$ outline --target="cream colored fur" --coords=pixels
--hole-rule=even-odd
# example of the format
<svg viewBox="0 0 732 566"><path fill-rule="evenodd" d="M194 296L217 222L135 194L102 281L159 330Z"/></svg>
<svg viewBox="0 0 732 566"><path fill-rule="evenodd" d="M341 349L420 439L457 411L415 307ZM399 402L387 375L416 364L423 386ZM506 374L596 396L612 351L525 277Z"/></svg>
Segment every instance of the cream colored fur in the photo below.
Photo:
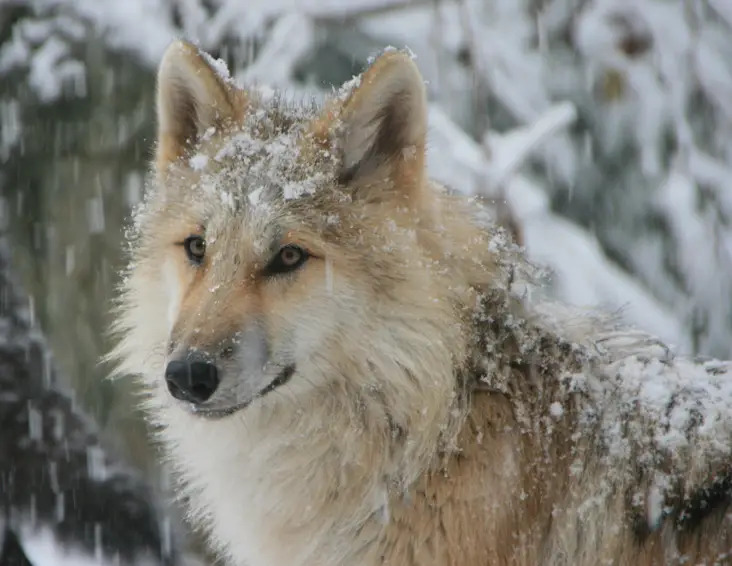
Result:
<svg viewBox="0 0 732 566"><path fill-rule="evenodd" d="M221 78L193 46L177 43L166 54L159 77L160 135L156 170L138 218L118 319L120 372L139 375L149 398L146 406L179 478L192 523L208 531L213 545L234 564L254 566L416 566L660 564L723 564L732 547L728 499L691 527L674 519L673 507L684 508L699 489L730 473L729 447L714 446L696 429L686 431L695 441L673 457L640 433L657 426L641 413L623 409L623 392L597 393L631 362L645 369L647 348L609 346L604 323L585 317L580 336L568 336L571 318L533 309L512 296L511 283L527 265L499 235L476 224L468 204L448 196L425 177L426 102L421 79L414 63L404 54L390 51L378 58L352 90L320 111L263 102ZM237 332L252 316L264 323L273 354L295 359L298 368L291 381L230 416L212 420L191 413L165 391L163 376L171 337L204 349ZM259 280L255 267L265 261L273 224L282 238L297 237L318 254L287 279ZM197 271L186 264L177 241L204 225L211 262ZM671 484L661 495L670 515L660 519L645 509L662 471ZM628 421L617 448L612 443L613 414ZM708 426L728 434L729 418ZM285 191L292 186L305 191L290 199Z"/></svg>

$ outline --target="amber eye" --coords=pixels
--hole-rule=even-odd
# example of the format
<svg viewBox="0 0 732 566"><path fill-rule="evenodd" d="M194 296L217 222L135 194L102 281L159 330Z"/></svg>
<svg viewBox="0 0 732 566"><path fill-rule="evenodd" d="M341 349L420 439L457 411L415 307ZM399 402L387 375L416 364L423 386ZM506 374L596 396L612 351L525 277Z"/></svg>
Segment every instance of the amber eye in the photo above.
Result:
<svg viewBox="0 0 732 566"><path fill-rule="evenodd" d="M264 270L266 274L271 275L290 272L298 268L308 259L309 255L305 250L293 244L288 244L280 249L268 264Z"/></svg>
<svg viewBox="0 0 732 566"><path fill-rule="evenodd" d="M281 261L284 266L291 267L295 266L299 262L300 262L304 252L299 248L295 246L284 246L280 251L280 257Z"/></svg>
<svg viewBox="0 0 732 566"><path fill-rule="evenodd" d="M183 245L189 260L200 265L204 257L206 249L206 242L201 236L190 236L184 240Z"/></svg>

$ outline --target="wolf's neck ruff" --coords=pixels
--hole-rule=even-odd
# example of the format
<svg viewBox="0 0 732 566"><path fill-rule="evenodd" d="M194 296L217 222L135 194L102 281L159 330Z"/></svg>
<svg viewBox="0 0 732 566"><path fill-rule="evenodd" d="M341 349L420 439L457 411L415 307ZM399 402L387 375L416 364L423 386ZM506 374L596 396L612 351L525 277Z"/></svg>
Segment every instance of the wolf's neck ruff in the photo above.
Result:
<svg viewBox="0 0 732 566"><path fill-rule="evenodd" d="M706 559L732 548L725 491L693 529L680 519L686 500L710 486L724 486L732 461L732 382L724 366L707 367L672 358L643 337L611 332L605 321L522 306L509 287L517 269L528 269L516 250L476 222L466 206L429 182L425 173L426 102L422 80L413 62L401 52L385 52L349 89L322 109L289 107L237 88L194 46L176 42L161 63L158 94L159 130L155 172L136 222L131 268L124 283L118 322L120 371L139 375L149 395L147 406L182 482L193 522L209 530L214 544L238 565L434 565L654 563Z"/></svg>

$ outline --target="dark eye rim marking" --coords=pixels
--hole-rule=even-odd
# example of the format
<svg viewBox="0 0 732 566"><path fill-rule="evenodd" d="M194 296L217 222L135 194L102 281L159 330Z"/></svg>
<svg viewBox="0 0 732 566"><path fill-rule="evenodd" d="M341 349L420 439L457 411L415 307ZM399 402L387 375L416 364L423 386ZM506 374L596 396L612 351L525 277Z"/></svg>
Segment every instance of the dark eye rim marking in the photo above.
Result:
<svg viewBox="0 0 732 566"><path fill-rule="evenodd" d="M190 262L196 265L200 265L202 263L205 256L206 248L206 242L203 236L196 234L192 234L184 239L180 244L184 248L187 257ZM202 243L203 247L202 251L196 251L191 247L197 243Z"/></svg>
<svg viewBox="0 0 732 566"><path fill-rule="evenodd" d="M304 248L296 244L287 244L282 246L264 268L261 272L266 276L272 276L290 273L295 271L301 267L312 255ZM287 263L282 255L293 251L299 254L297 260L291 263Z"/></svg>

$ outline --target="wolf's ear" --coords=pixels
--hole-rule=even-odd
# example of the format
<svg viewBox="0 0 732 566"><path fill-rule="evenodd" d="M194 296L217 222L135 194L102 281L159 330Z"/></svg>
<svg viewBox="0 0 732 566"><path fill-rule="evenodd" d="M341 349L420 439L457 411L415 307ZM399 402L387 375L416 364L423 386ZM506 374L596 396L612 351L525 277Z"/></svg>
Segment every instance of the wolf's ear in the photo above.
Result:
<svg viewBox="0 0 732 566"><path fill-rule="evenodd" d="M187 151L208 128L217 126L238 118L243 111L244 93L233 86L214 68L196 46L184 41L176 41L168 47L159 66L157 82L157 115L158 125L156 163L160 172Z"/></svg>
<svg viewBox="0 0 732 566"><path fill-rule="evenodd" d="M420 186L423 174L427 125L425 90L423 80L416 66L406 53L391 51L380 56L362 76L360 83L352 92L340 110L340 125L337 143L341 153L341 180L344 184L364 182L381 175L396 177L393 184L397 190L411 190Z"/></svg>

